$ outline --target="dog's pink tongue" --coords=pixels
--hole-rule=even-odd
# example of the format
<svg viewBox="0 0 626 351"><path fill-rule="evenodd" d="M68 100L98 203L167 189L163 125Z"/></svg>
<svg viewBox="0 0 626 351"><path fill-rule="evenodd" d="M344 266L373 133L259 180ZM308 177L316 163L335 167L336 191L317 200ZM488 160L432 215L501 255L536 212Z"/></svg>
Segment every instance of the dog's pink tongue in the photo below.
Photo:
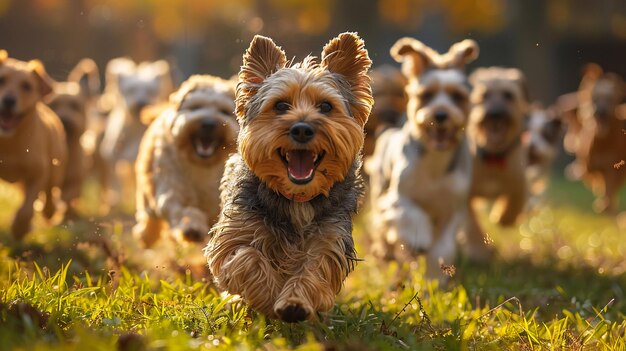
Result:
<svg viewBox="0 0 626 351"><path fill-rule="evenodd" d="M296 179L304 179L308 178L312 175L314 167L314 152L307 150L294 150L287 153L288 165L288 170L291 176Z"/></svg>

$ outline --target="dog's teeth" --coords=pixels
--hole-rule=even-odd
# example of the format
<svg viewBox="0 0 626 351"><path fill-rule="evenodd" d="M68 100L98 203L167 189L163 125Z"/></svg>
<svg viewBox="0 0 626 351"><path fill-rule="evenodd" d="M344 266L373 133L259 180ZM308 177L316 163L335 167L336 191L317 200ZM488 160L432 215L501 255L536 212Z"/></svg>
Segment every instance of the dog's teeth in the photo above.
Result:
<svg viewBox="0 0 626 351"><path fill-rule="evenodd" d="M318 154L314 154L313 161L314 162L316 162L318 158Z"/></svg>
<svg viewBox="0 0 626 351"><path fill-rule="evenodd" d="M286 159L289 163L290 159L290 154L288 151L285 156Z"/></svg>

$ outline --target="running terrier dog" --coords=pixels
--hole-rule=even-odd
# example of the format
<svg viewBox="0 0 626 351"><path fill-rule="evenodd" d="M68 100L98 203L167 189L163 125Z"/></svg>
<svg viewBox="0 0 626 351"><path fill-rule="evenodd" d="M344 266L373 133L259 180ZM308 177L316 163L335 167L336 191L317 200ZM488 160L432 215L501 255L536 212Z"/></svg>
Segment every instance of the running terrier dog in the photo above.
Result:
<svg viewBox="0 0 626 351"><path fill-rule="evenodd" d="M626 179L626 169L623 165L626 160L626 107L621 104L625 98L624 82L620 76L614 73L605 73L600 66L593 64L588 64L585 69L578 93L578 121L580 128L577 133L578 139L574 153L576 157L575 161L566 168L566 172L570 178L583 180L596 196L593 207L598 212L614 214L618 211L618 194ZM572 124L568 124L568 129L573 128Z"/></svg>
<svg viewBox="0 0 626 351"><path fill-rule="evenodd" d="M238 152L228 160L222 183L222 211L218 222L211 230L211 238L205 251L211 271L219 287L242 297L253 308L272 318L293 322L317 318L316 312L329 311L346 277L355 265L356 255L352 235L352 223L363 188L359 172L364 135L363 130L373 103L367 72L371 63L362 41L355 33L343 33L330 41L323 49L320 62L310 55L300 63L290 64L281 48L268 38L256 35L243 57L236 94L236 114L240 125Z"/></svg>
<svg viewBox="0 0 626 351"><path fill-rule="evenodd" d="M465 40L453 45L443 56L414 38L402 38L391 47L391 54L398 62L402 62L402 70L408 80L406 91L408 96L407 121L402 128L388 129L377 140L375 152L367 166L370 180L374 253L381 257L413 260L417 254L425 254L427 261L426 275L430 278L443 278L441 264L452 264L456 258L456 235L465 218L471 168L470 158L465 137L465 128L468 118L470 89L464 69L465 65L477 58L479 50L477 44L471 40Z"/></svg>
<svg viewBox="0 0 626 351"><path fill-rule="evenodd" d="M219 214L219 184L223 173L225 161L235 149L238 127L234 114L235 83L206 75L195 75L184 82L178 91L171 95L169 105L150 125L142 140L136 165L137 182L136 223L134 233L146 247L151 246L160 236L163 222L167 222L171 232L178 241L206 242L210 226L216 222Z"/></svg>
<svg viewBox="0 0 626 351"><path fill-rule="evenodd" d="M482 200L495 201L490 214L490 220L506 227L514 224L525 208L528 197L528 186L525 174L527 163L527 149L522 143L525 121L529 108L529 101L525 78L520 70L512 68L491 67L476 69L469 78L473 88L471 96L472 107L468 128L468 138L473 161L472 182L470 192L470 214L468 218L466 232L467 246L473 259L486 260L490 255L478 218L479 205Z"/></svg>
<svg viewBox="0 0 626 351"><path fill-rule="evenodd" d="M82 59L70 73L66 82L52 82L52 93L44 97L44 102L57 114L61 121L65 131L68 150L68 161L62 188L62 199L67 204L66 218L76 217L76 202L81 195L83 182L86 175L87 156L83 145L82 138L87 128L88 122L88 115L94 99L99 93L99 80L97 76L97 69L95 63L89 59Z"/></svg>
<svg viewBox="0 0 626 351"><path fill-rule="evenodd" d="M49 78L41 62L37 61L24 62L9 57L6 51L0 49L0 178L9 182L19 182L23 184L24 195L23 202L16 214L11 227L11 232L16 239L21 240L29 230L34 212L33 205L41 193L45 193L45 202L41 213L50 220L55 214L60 200L59 196L67 162L67 150L63 127L56 114L43 103L43 97L52 91Z"/></svg>

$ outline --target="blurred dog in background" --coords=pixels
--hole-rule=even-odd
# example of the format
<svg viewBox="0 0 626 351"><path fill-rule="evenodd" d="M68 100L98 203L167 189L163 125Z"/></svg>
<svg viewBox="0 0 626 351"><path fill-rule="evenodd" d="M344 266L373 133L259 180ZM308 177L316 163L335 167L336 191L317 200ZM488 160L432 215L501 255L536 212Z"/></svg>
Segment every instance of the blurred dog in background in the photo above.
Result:
<svg viewBox="0 0 626 351"><path fill-rule="evenodd" d="M427 258L427 276L442 278L441 264L452 264L456 258L456 236L465 216L471 164L465 137L465 127L468 119L470 89L463 67L477 58L479 49L475 41L467 40L454 44L447 53L441 55L414 38L401 38L391 48L391 56L402 64L402 70L408 81L406 91L408 96L407 121L401 129L395 128L386 130L377 140L375 151L366 168L370 176L373 238L374 242L373 251L379 256L389 258L414 259L416 255L425 253Z"/></svg>
<svg viewBox="0 0 626 351"><path fill-rule="evenodd" d="M553 162L557 156L559 151L559 146L563 133L563 125L562 120L555 111L555 107L549 108L545 108L536 103L531 106L528 116L527 129L524 135L524 143L527 148L527 160L526 177L529 184L530 197L529 200L529 209L538 204L548 185L550 170Z"/></svg>
<svg viewBox="0 0 626 351"><path fill-rule="evenodd" d="M16 214L10 230L16 239L22 239L29 232L34 211L33 205L41 193L46 194L42 212L45 218L50 219L56 214L60 201L60 189L62 185L67 164L67 150L63 125L54 112L42 102L44 96L52 91L49 78L42 63L38 61L23 62L9 57L6 51L0 49L0 178L12 183L19 182L23 184L24 194L23 202Z"/></svg>
<svg viewBox="0 0 626 351"><path fill-rule="evenodd" d="M45 103L58 115L64 127L68 152L68 158L64 182L62 188L62 199L67 204L66 218L76 217L76 201L80 198L83 182L86 174L88 161L83 142L83 136L89 122L88 116L93 106L94 97L99 96L99 81L97 67L91 59L82 59L70 73L66 82L52 82L52 93L44 98Z"/></svg>
<svg viewBox="0 0 626 351"><path fill-rule="evenodd" d="M479 204L482 200L495 201L490 214L490 220L501 225L508 226L515 223L525 208L528 197L528 187L525 175L527 164L527 149L522 143L522 136L529 107L529 98L525 77L520 70L512 68L489 67L491 68L479 68L470 75L470 81L473 87L471 97L472 107L468 129L468 134L473 161L472 183L470 193L470 212L465 233L467 241L468 253L475 259L487 260L490 256L489 248L485 243L484 231L481 227L478 216Z"/></svg>
<svg viewBox="0 0 626 351"><path fill-rule="evenodd" d="M112 108L108 117L100 149L102 157L107 164L108 175L106 183L111 185L112 191L108 201L111 206L117 205L122 198L132 197L135 187L134 163L136 159L142 137L147 127L140 119L142 110L149 106L165 102L172 91L173 87L169 65L166 61L143 62L138 65L128 58L116 58L109 62L106 69L107 85L105 92L106 98L113 102Z"/></svg>
<svg viewBox="0 0 626 351"><path fill-rule="evenodd" d="M570 149L575 155L575 161L566 168L566 173L570 178L583 180L591 189L596 197L593 208L598 212L615 213L618 208L618 194L626 179L626 167L617 166L626 159L626 136L623 132L626 128L626 108L620 105L624 102L625 92L624 82L619 75L612 73L605 73L599 65L589 64L585 68L578 93L578 101L577 118L573 123L568 123L568 134L573 134L577 139Z"/></svg>
<svg viewBox="0 0 626 351"><path fill-rule="evenodd" d="M408 99L404 89L407 82L400 69L390 65L381 65L370 72L372 92L375 103L365 128L366 136L363 151L364 156L370 156L374 151L377 136L388 128L397 127L401 127L406 119L406 108Z"/></svg>
<svg viewBox="0 0 626 351"><path fill-rule="evenodd" d="M137 222L133 232L148 248L158 239L162 230L162 221L166 222L177 241L207 241L210 226L217 220L219 212L219 185L224 169L224 164L230 153L236 151L236 141L238 125L234 115L235 83L215 77L195 75L184 82L178 91L171 95L169 105L150 125L142 140L136 165L137 183Z"/></svg>

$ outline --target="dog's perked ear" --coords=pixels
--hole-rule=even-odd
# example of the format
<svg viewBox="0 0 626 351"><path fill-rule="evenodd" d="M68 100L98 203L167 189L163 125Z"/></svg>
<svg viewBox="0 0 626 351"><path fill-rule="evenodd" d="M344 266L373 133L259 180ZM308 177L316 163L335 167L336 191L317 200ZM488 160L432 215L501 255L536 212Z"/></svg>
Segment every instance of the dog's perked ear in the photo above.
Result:
<svg viewBox="0 0 626 351"><path fill-rule="evenodd" d="M334 38L327 43L323 49L321 56L321 67L333 73L343 76L349 84L351 95L348 100L351 106L353 116L363 125L367 122L373 103L372 93L370 85L370 78L367 73L372 63L364 46L364 41L355 33L349 32L345 32Z"/></svg>
<svg viewBox="0 0 626 351"><path fill-rule="evenodd" d="M80 87L81 94L85 97L90 98L97 96L100 92L101 86L98 67L94 61L88 58L84 58L72 69L68 76L68 81L77 83Z"/></svg>
<svg viewBox="0 0 626 351"><path fill-rule="evenodd" d="M236 113L239 119L243 119L245 115L245 109L246 103L250 97L254 96L262 83L265 79L280 69L286 66L287 60L284 51L269 38L259 35L255 35L243 56L243 62L238 77L238 81L236 95Z"/></svg>
<svg viewBox="0 0 626 351"><path fill-rule="evenodd" d="M402 63L402 71L405 76L410 79L419 77L424 70L429 66L433 64L438 54L418 40L409 37L405 37L400 39L391 47L390 52L391 55L397 62Z"/></svg>
<svg viewBox="0 0 626 351"><path fill-rule="evenodd" d="M36 79L38 83L38 90L41 97L43 97L49 94L53 91L53 80L49 76L45 70L44 66L42 62L38 60L32 60L28 62L28 67Z"/></svg>
<svg viewBox="0 0 626 351"><path fill-rule="evenodd" d="M6 60L8 57L8 52L5 50L0 50L0 64L3 64Z"/></svg>
<svg viewBox="0 0 626 351"><path fill-rule="evenodd" d="M448 56L447 61L447 66L452 67L456 67L462 69L468 64L472 62L478 58L479 54L479 48L477 43L473 40L469 39L464 40L456 43L451 46L448 52L445 56Z"/></svg>

